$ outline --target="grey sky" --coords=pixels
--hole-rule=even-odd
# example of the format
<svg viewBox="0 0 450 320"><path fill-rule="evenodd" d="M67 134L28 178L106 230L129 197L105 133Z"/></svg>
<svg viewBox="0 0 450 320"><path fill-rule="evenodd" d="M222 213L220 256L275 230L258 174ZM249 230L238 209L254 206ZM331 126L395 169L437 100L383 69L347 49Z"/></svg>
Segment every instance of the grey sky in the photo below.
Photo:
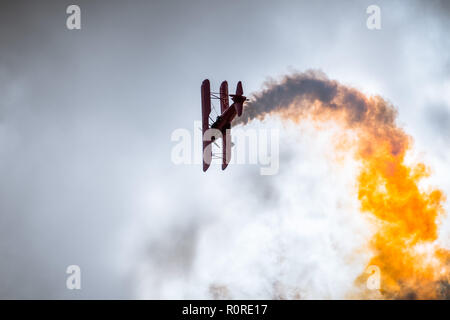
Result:
<svg viewBox="0 0 450 320"><path fill-rule="evenodd" d="M259 177L255 168L230 168L222 175L213 167L205 178L199 166L175 166L170 162L171 132L177 128L193 129L193 120L200 120L199 95L201 81L208 77L215 88L226 78L232 86L241 79L246 93L257 92L269 77L277 78L293 70L320 69L331 78L370 93L380 94L399 108L400 121L416 139L416 147L427 154L433 166L447 173L450 75L449 4L445 1L228 1L10 1L2 4L0 12L0 174L0 298L120 298L143 297L178 296L164 291L164 284L176 278L189 280L191 270L197 271L205 227L221 220L212 210L215 192L230 190L230 194L249 193L245 208L256 212L262 199L272 198L278 204L278 177ZM65 268L70 264L79 264L82 270L82 290L78 292L65 289ZM375 2L382 8L382 30L372 32L366 28L366 7ZM82 30L66 30L66 6L74 3L81 7ZM436 182L450 193L450 184L445 174L439 174ZM137 290L141 278L153 287ZM184 296L193 297L201 291L187 290ZM209 204L202 202L202 192L207 192ZM148 192L150 204L141 204ZM284 166L293 162L287 156ZM140 269L154 273L142 275ZM290 154L288 146L280 151Z"/></svg>

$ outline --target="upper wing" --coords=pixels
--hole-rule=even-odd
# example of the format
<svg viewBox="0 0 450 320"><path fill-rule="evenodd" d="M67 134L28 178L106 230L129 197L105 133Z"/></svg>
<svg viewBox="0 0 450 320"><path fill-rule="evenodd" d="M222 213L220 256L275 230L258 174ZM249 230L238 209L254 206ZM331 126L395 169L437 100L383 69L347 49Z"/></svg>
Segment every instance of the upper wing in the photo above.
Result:
<svg viewBox="0 0 450 320"><path fill-rule="evenodd" d="M220 97L221 113L224 113L227 108L228 110L229 104L228 89L228 85L227 81L223 81L220 87Z"/></svg>
<svg viewBox="0 0 450 320"><path fill-rule="evenodd" d="M201 88L202 113L202 141L206 131L209 129L209 118L211 110L210 81L207 79L203 81ZM205 171L209 168L211 161L212 156L211 152L205 156L205 150L210 142L206 141L203 141L203 171Z"/></svg>

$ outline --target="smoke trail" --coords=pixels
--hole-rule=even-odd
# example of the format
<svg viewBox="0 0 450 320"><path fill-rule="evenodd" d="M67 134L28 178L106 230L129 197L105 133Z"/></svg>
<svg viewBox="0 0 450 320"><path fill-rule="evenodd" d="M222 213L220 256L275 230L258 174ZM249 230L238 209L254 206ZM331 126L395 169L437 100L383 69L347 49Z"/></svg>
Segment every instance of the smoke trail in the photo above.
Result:
<svg viewBox="0 0 450 320"><path fill-rule="evenodd" d="M449 298L449 251L436 246L435 241L438 237L438 220L444 216L443 204L445 197L441 191L436 189L421 190L418 183L429 174L426 166L420 162L412 165L405 164L405 154L410 149L412 140L396 123L397 112L392 105L380 97L368 97L354 88L347 87L327 78L321 71L308 71L287 76L280 82L269 82L261 93L255 95L235 124L244 124L253 119L261 119L270 114L276 114L283 119L299 122L306 118L315 121L333 120L342 125L343 129L354 132L355 139L354 149L349 150L362 165L356 182L361 210L372 218L377 230L369 245L374 255L369 264L379 266L382 275L381 292L385 298ZM361 275L354 283L362 285L365 276Z"/></svg>

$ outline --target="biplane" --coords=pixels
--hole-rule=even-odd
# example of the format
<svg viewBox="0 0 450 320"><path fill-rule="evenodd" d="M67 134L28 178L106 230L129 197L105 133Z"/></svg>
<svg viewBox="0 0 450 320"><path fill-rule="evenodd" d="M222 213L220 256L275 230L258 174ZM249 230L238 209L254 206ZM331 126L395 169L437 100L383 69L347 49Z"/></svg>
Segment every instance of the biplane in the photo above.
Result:
<svg viewBox="0 0 450 320"><path fill-rule="evenodd" d="M243 95L243 90L241 81L238 82L235 94L228 94L228 85L227 81L223 81L221 84L219 93L210 92L210 83L208 79L203 81L201 88L202 114L202 126L203 148L203 170L204 172L209 168L212 157L212 149L211 143L215 143L216 138L222 138L222 171L226 168L231 158L231 135L230 137L231 124L236 115L241 116L244 102L248 99ZM211 110L211 100L214 99L220 100L220 112L215 120L210 116ZM219 130L221 134L216 137L212 131L210 139L206 133L211 129ZM229 96L233 102L230 107L229 102Z"/></svg>

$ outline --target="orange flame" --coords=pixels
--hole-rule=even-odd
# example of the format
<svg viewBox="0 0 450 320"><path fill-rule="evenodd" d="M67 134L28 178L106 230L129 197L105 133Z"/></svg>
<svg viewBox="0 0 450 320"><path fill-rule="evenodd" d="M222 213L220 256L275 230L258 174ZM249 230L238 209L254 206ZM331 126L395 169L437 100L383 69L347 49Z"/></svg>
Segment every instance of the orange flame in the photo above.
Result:
<svg viewBox="0 0 450 320"><path fill-rule="evenodd" d="M311 72L286 77L281 84L270 83L268 89L256 96L247 116L247 121L253 118L262 118L267 114L277 114L283 118L297 122L309 117L315 121L334 120L356 133L355 157L362 164L357 180L358 197L363 214L367 212L376 225L376 232L369 245L374 254L369 264L378 266L381 272L381 285L380 292L384 298L399 298L432 299L449 297L449 251L438 247L435 243L438 237L438 223L445 213L443 207L445 197L442 191L435 189L421 190L418 183L429 174L427 167L422 163L408 165L405 161L406 152L411 148L411 139L395 122L397 113L394 107L380 97L367 97L355 89L343 86L334 81L329 80L322 74ZM286 101L275 105L271 105L277 101ZM361 283L362 276L356 281Z"/></svg>
<svg viewBox="0 0 450 320"><path fill-rule="evenodd" d="M375 130L366 130L360 135L359 148L357 156L362 163L362 168L358 178L358 195L361 205L361 211L370 213L377 218L378 230L371 242L371 246L375 254L369 264L380 267L382 275L381 290L388 298L416 298L420 299L441 298L446 283L442 282L448 274L446 267L447 251L436 247L433 243L438 237L438 220L444 213L443 204L445 198L441 190L435 189L423 191L419 190L419 181L430 174L423 162L408 166L405 162L405 152L410 148L410 138L400 129L396 127L380 128ZM373 99L367 105L374 105Z"/></svg>

